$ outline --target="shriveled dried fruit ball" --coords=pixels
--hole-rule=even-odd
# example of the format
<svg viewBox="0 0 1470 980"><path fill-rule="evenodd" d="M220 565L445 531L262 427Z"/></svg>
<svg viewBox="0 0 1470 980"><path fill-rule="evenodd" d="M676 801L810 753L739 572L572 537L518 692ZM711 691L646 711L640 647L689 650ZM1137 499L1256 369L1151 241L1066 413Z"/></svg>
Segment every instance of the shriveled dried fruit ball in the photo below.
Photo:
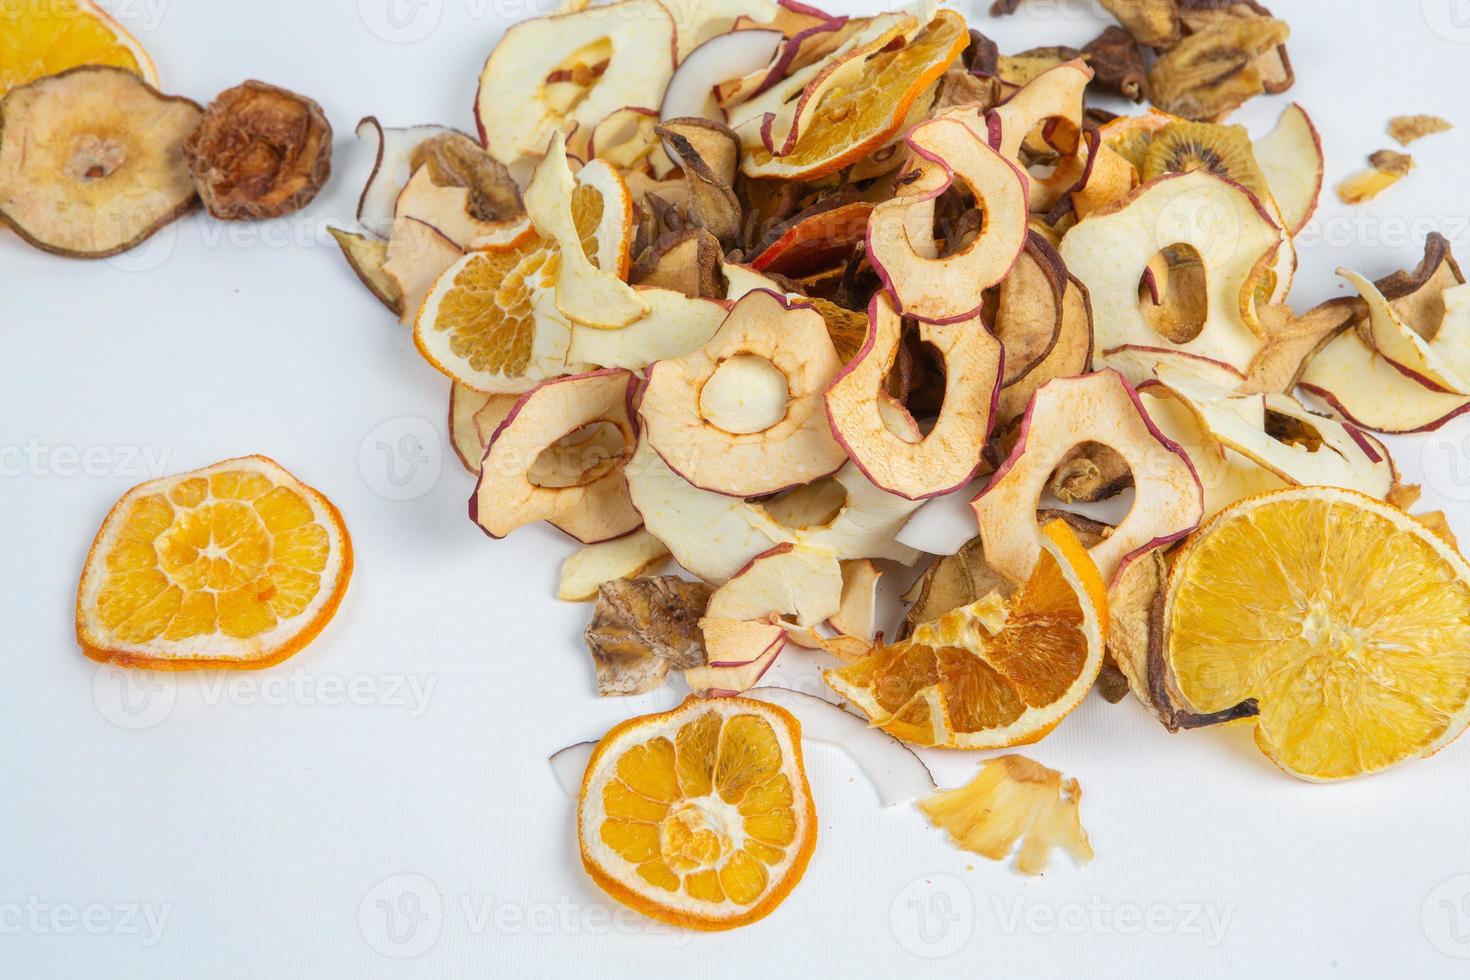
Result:
<svg viewBox="0 0 1470 980"><path fill-rule="evenodd" d="M194 202L195 190L181 154L181 143L200 118L201 107L185 98L165 96L131 72L115 67L83 66L11 90L0 104L0 218L36 248L72 257L101 258L129 250L186 211Z"/></svg>
<svg viewBox="0 0 1470 980"><path fill-rule="evenodd" d="M316 101L253 79L220 94L209 106L199 126L184 144L184 155L204 203L212 215L223 220L263 219L288 215L306 206L330 178L332 129Z"/></svg>

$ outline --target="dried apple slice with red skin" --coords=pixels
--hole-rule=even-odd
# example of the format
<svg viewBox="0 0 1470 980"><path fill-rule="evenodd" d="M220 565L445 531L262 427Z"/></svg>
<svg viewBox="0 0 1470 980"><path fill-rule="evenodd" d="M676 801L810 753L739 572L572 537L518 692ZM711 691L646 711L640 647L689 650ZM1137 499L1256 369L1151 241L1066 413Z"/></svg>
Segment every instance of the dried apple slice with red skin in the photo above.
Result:
<svg viewBox="0 0 1470 980"><path fill-rule="evenodd" d="M1065 267L1055 250L1038 232L1030 231L1022 253L1012 270L994 291L994 310L992 331L1005 349L1005 369L1001 386L1010 388L1046 359L1060 339L1065 315L1064 299L1067 280Z"/></svg>
<svg viewBox="0 0 1470 980"><path fill-rule="evenodd" d="M722 621L719 626L706 633L706 646L712 657L740 657L763 641L768 644L752 661L713 661L705 667L691 668L684 672L686 682L694 693L704 697L734 697L757 685L776 660L787 642L785 630L773 625Z"/></svg>
<svg viewBox="0 0 1470 980"><path fill-rule="evenodd" d="M1444 323L1433 325L1434 333L1428 339L1403 319L1379 288L1357 273L1340 269L1339 273L1356 287L1369 309L1371 339L1374 350L1412 380L1431 390L1462 396L1470 396L1470 334L1443 330Z"/></svg>
<svg viewBox="0 0 1470 980"><path fill-rule="evenodd" d="M476 423L476 417L495 396L452 382L449 405L448 424L452 448L463 466L474 475L480 472L480 463L486 447Z"/></svg>
<svg viewBox="0 0 1470 980"><path fill-rule="evenodd" d="M865 240L869 218L875 206L869 201L850 201L827 207L819 205L796 217L777 239L760 251L751 261L751 267L760 272L799 277L844 263L851 257L855 248Z"/></svg>
<svg viewBox="0 0 1470 980"><path fill-rule="evenodd" d="M390 235L395 219L396 204L403 188L411 176L409 165L415 149L428 139L458 132L452 128L436 125L423 125L408 127L384 127L375 116L366 116L357 124L356 134L359 139L372 140L375 144L375 160L358 202L357 217L359 223L378 236L386 238Z"/></svg>
<svg viewBox="0 0 1470 980"><path fill-rule="evenodd" d="M1089 370L1093 359L1093 318L1090 300L1086 287L1075 277L1069 275L1065 277L1062 304L1062 319L1056 342L1044 358L1011 383L1002 387L997 404L996 421L1001 422L1016 418L1023 413L1035 391L1051 380L1084 374Z"/></svg>
<svg viewBox="0 0 1470 980"><path fill-rule="evenodd" d="M940 117L917 126L904 139L915 157L917 177L900 196L875 206L868 223L867 253L870 261L903 314L937 324L973 319L983 307L983 292L1006 277L1021 254L1029 234L1026 175L959 120ZM933 202L958 182L968 188L985 214L984 228L966 248L938 259L927 254L932 238L914 242L915 222L932 224Z"/></svg>
<svg viewBox="0 0 1470 980"><path fill-rule="evenodd" d="M1094 367L1101 367L1107 351L1127 346L1177 351L1223 363L1243 375L1266 342L1247 323L1242 309L1252 301L1263 259L1269 259L1284 240L1284 233L1256 198L1239 185L1203 171L1156 178L1114 204L1098 210L1069 230L1059 249L1069 271L1087 285L1094 311L1096 355ZM1206 270L1206 307L1203 325L1193 339L1175 344L1153 328L1140 307L1139 285L1151 261L1165 248L1184 244L1198 251Z"/></svg>
<svg viewBox="0 0 1470 980"><path fill-rule="evenodd" d="M721 83L773 67L785 39L781 31L768 29L750 29L722 34L703 42L680 61L665 90L659 112L662 120L697 116L723 122L724 114L715 96L715 87Z"/></svg>
<svg viewBox="0 0 1470 980"><path fill-rule="evenodd" d="M1044 213L1085 178L1087 163L1087 144L1083 139L1084 93L1094 74L1083 60L1073 59L1044 72L986 115L983 132L975 119L971 126L989 138L990 145L1020 168L1022 161L1022 147L1038 127L1061 120L1077 137L1077 147L1061 161L1051 174L1028 180L1029 209Z"/></svg>
<svg viewBox="0 0 1470 980"><path fill-rule="evenodd" d="M822 316L809 306L790 302L770 291L756 290L740 300L707 345L680 358L656 362L648 369L648 380L640 410L649 442L669 466L698 488L745 498L771 494L830 475L843 465L847 457L828 429L821 396L841 366ZM752 423L742 432L718 429L707 417L703 396L709 386L724 387L717 379L721 371L734 371L744 357L759 359L761 373L770 374L766 366L785 379L785 391L751 392L768 395L748 413Z"/></svg>
<svg viewBox="0 0 1470 980"><path fill-rule="evenodd" d="M1330 341L1311 359L1301 378L1300 387L1324 402L1341 417L1359 427L1387 434L1431 433L1470 410L1470 397L1433 390L1419 383L1372 349L1353 330L1346 330Z"/></svg>
<svg viewBox="0 0 1470 980"><path fill-rule="evenodd" d="M623 467L637 439L633 405L637 390L637 376L626 370L607 370L549 380L522 396L491 438L469 506L469 515L490 537L499 538L528 523L544 520L586 545L612 539L638 530L643 521L630 500ZM589 480L568 486L537 486L530 475L540 456L564 437L596 423L610 423L621 435L625 457L592 467Z"/></svg>
<svg viewBox="0 0 1470 980"><path fill-rule="evenodd" d="M1158 430L1143 408L1137 394L1119 372L1107 370L1082 377L1054 380L1038 390L1028 407L1014 449L973 504L988 561L995 569L1017 581L1026 581L1041 551L1040 533L1033 516L1052 473L1074 446L1091 441L1107 446L1123 457L1134 475L1135 499L1131 510L1110 536L1089 551L1106 581L1139 555L1182 538L1197 527L1203 513L1203 490L1187 453Z"/></svg>
<svg viewBox="0 0 1470 980"><path fill-rule="evenodd" d="M576 12L522 21L509 27L488 58L480 78L475 107L480 140L492 156L508 166L542 153L553 131L565 132L575 126L590 127L624 106L657 106L673 73L676 57L675 23L666 9L652 0L627 0ZM566 100L572 104L563 108L548 104L548 79L567 69L566 62L602 58L607 66L589 80L590 84Z"/></svg>
<svg viewBox="0 0 1470 980"><path fill-rule="evenodd" d="M947 324L920 323L920 337L938 351L945 364L945 388L941 413L928 434L918 443L908 442L889 429L879 405L886 394L885 382L902 339L902 322L887 294L879 293L870 304L868 335L862 348L838 375L824 397L833 435L873 485L909 500L921 500L943 495L969 483L982 464L984 448L992 430L1004 358L1003 349L978 316L971 321Z"/></svg>
<svg viewBox="0 0 1470 980"><path fill-rule="evenodd" d="M1292 103L1282 114L1273 132L1253 144L1254 155L1280 210L1288 234L1294 237L1303 229L1317 208L1323 184L1325 166L1320 135L1310 117L1298 103Z"/></svg>

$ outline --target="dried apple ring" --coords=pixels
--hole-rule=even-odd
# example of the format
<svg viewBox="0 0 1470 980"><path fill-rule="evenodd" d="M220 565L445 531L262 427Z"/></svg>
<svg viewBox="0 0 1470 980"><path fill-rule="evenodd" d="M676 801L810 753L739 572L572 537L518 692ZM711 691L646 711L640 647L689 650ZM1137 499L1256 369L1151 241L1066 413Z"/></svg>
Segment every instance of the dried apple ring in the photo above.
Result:
<svg viewBox="0 0 1470 980"><path fill-rule="evenodd" d="M949 324L920 324L920 337L939 351L945 365L945 388L941 413L930 432L920 442L910 442L888 428L880 407L886 380L902 338L902 322L887 294L879 292L870 305L868 334L864 346L842 371L825 396L833 434L870 481L889 492L915 501L945 494L969 483L981 465L983 451L991 431L1004 358L1002 348L980 319Z"/></svg>
<svg viewBox="0 0 1470 980"><path fill-rule="evenodd" d="M627 370L604 370L550 380L522 396L493 434L481 466L481 475L469 504L470 517L491 537L500 538L525 525L542 519L587 545L629 534L643 522L630 500L624 467L637 439L632 406L638 378Z"/></svg>
<svg viewBox="0 0 1470 980"><path fill-rule="evenodd" d="M1077 59L1057 66L1036 77L1009 100L988 113L985 128L991 143L1004 157L1020 166L1024 165L1023 148L1061 153L1062 159L1049 174L1032 176L1028 185L1029 205L1032 211L1046 212L1085 175L1088 154L1087 143L1082 138L1085 89L1095 73L1084 61Z"/></svg>
<svg viewBox="0 0 1470 980"><path fill-rule="evenodd" d="M652 364L640 411L650 444L670 466L696 487L743 498L769 494L833 474L848 457L829 431L822 396L841 366L822 315L809 306L791 303L771 292L759 289L740 300L706 346L681 357Z"/></svg>
<svg viewBox="0 0 1470 980"><path fill-rule="evenodd" d="M874 208L868 223L868 256L903 314L937 324L975 318L983 304L983 291L1001 281L1011 270L1026 244L1028 232L1027 177L960 120L940 117L915 127L905 139L916 159L918 176L901 195ZM973 240L948 256L936 257L931 253L933 203L959 181L975 198L984 215L983 227Z"/></svg>
<svg viewBox="0 0 1470 980"><path fill-rule="evenodd" d="M1186 452L1163 435L1141 407L1136 393L1116 371L1108 370L1081 377L1054 380L1038 390L1028 406L1014 450L972 505L976 513L987 561L999 572L1018 582L1027 580L1042 550L1042 534L1033 516L1051 475L1074 446L1092 441L1117 451L1134 475L1135 499L1130 512L1108 537L1089 550L1105 581L1141 553L1184 537L1198 525L1203 513L1203 491Z"/></svg>
<svg viewBox="0 0 1470 980"><path fill-rule="evenodd" d="M565 133L578 126L589 128L624 106L658 106L675 67L675 24L666 8L654 0L625 0L619 3L521 22L508 29L486 61L476 98L476 113L481 141L492 156L507 165L542 154L553 132Z"/></svg>
<svg viewBox="0 0 1470 980"><path fill-rule="evenodd" d="M1241 307L1251 301L1259 278L1257 266L1283 244L1284 234L1258 199L1239 185L1202 171L1161 177L1146 184L1117 203L1101 208L1077 224L1063 239L1060 250L1068 269L1087 286L1093 306L1096 328L1094 366L1101 367L1107 351L1125 347L1153 348L1188 354L1221 364L1243 375L1266 342L1246 322ZM1174 246L1188 246L1203 267L1203 296L1195 328L1172 339L1152 325L1139 300L1140 285L1156 256Z"/></svg>

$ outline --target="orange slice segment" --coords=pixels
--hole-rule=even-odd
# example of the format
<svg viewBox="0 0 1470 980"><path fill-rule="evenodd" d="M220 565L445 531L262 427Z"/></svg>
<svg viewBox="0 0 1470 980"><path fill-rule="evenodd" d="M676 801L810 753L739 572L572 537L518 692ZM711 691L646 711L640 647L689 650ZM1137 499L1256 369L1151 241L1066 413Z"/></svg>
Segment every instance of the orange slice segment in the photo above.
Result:
<svg viewBox="0 0 1470 980"><path fill-rule="evenodd" d="M252 456L141 484L124 495L107 516L88 555L77 594L77 637L84 653L94 660L154 669L259 668L283 661L307 645L336 614L353 566L352 546L340 514L330 501L266 457Z"/></svg>
<svg viewBox="0 0 1470 980"><path fill-rule="evenodd" d="M1470 564L1449 544L1407 513L1351 490L1303 486L1248 498L1223 511L1186 543L1172 565L1164 614L1166 663L1170 683L1191 710L1208 711L1254 699L1259 707L1255 736L1259 748L1284 771L1315 782L1360 776L1435 752L1462 733L1470 721Z"/></svg>
<svg viewBox="0 0 1470 980"><path fill-rule="evenodd" d="M19 0L6 4L0 16L5 28L0 31L0 98L12 88L81 65L109 65L132 71L157 88L159 82L155 66L139 42L111 17L88 0Z"/></svg>
<svg viewBox="0 0 1470 980"><path fill-rule="evenodd" d="M907 641L880 647L856 663L823 673L828 684L891 735L915 744L981 750L1037 742L1081 702L1100 670L1107 627L1106 589L1095 566L1073 532L1059 519L1043 528L1043 553L1027 584L1009 601L996 593L918 628Z"/></svg>
<svg viewBox="0 0 1470 980"><path fill-rule="evenodd" d="M916 100L947 70L969 44L966 21L953 11L943 10L907 43L889 46L862 56L851 64L840 62L830 69L847 75L833 84L830 76L818 76L807 89L824 87L813 110L799 117L795 142L789 148L757 146L748 149L742 166L748 176L787 179L813 179L852 164L887 143L898 133Z"/></svg>
<svg viewBox="0 0 1470 980"><path fill-rule="evenodd" d="M799 723L789 712L772 704L741 698L699 699L691 696L677 710L624 721L605 735L589 762L579 800L578 833L583 864L598 886L620 902L655 919L692 929L724 931L762 919L784 900L803 875L816 841L816 815L803 767Z"/></svg>

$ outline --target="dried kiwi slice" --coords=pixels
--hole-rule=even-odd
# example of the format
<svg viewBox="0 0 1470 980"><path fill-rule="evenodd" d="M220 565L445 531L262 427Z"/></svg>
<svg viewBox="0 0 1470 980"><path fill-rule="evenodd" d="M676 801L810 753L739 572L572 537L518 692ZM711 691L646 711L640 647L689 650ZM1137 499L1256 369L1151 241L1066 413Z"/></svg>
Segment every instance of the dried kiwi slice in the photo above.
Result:
<svg viewBox="0 0 1470 980"><path fill-rule="evenodd" d="M116 67L82 66L11 90L0 103L0 217L33 246L69 257L102 258L131 249L188 210L196 200L196 187L180 151L184 140L199 123L203 110L195 101L162 94L133 73Z"/></svg>
<svg viewBox="0 0 1470 980"><path fill-rule="evenodd" d="M1243 127L1184 121L1167 125L1153 136L1144 159L1142 178L1147 181L1171 173L1184 173L1203 170L1233 181L1243 186L1263 201L1270 200L1269 187L1255 157L1248 134Z"/></svg>

